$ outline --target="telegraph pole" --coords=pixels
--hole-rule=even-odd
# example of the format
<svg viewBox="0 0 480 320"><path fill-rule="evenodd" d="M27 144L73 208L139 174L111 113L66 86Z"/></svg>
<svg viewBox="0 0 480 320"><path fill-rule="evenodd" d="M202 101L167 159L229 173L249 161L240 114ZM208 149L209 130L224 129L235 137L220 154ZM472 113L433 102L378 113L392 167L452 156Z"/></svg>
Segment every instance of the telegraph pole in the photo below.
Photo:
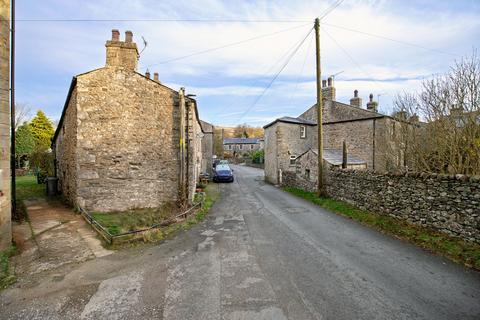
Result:
<svg viewBox="0 0 480 320"><path fill-rule="evenodd" d="M317 127L318 133L317 137L318 143L318 183L317 190L318 196L323 196L325 193L324 187L323 160L323 128L322 121L323 119L322 114L323 102L321 82L321 67L320 44L320 19L316 17L314 27L315 31L316 49L316 77L317 99Z"/></svg>

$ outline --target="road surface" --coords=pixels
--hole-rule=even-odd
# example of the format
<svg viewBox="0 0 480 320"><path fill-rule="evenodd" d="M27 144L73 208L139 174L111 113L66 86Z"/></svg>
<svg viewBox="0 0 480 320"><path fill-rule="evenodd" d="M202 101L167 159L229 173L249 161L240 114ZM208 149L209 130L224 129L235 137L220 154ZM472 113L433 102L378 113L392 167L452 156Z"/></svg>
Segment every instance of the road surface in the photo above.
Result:
<svg viewBox="0 0 480 320"><path fill-rule="evenodd" d="M206 221L160 244L128 249L78 265L67 266L55 272L21 280L17 287L4 291L0 297L0 319L167 319L171 320L200 319L434 319L480 319L480 274L435 256L407 243L379 233L350 220L326 211L263 182L263 170L234 165L236 179L235 183L218 185L222 193L222 200L215 204Z"/></svg>

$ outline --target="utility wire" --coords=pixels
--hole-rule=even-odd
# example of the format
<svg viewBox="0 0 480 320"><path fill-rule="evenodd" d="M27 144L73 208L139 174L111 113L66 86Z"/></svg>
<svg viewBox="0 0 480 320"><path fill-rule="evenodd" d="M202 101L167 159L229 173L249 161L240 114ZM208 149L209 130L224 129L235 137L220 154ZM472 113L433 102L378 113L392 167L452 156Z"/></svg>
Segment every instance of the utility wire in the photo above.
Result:
<svg viewBox="0 0 480 320"><path fill-rule="evenodd" d="M297 20L281 19L166 19L168 18L162 19L43 19L16 19L17 22L196 22L203 23L207 22L218 23L281 23L297 23L308 22L312 19L301 19ZM7 19L0 19L0 21L10 21Z"/></svg>
<svg viewBox="0 0 480 320"><path fill-rule="evenodd" d="M295 87L290 96L288 104L289 104L292 102L293 98L294 95L297 90L300 80L301 77L303 76L304 70L308 56L314 37L311 37L309 44L306 50L305 55L301 69L300 73L297 78L296 80Z"/></svg>
<svg viewBox="0 0 480 320"><path fill-rule="evenodd" d="M338 1L325 11L319 18L320 21L324 18L339 6L344 0L338 0Z"/></svg>
<svg viewBox="0 0 480 320"><path fill-rule="evenodd" d="M379 38L385 40L390 41L409 46L423 49L429 51L436 52L442 54L454 56L458 56L460 55L441 50L430 48L420 45L408 42L402 40L398 40L384 36L367 32L362 31L345 27L323 22L323 25L336 28L352 32L367 35L373 37Z"/></svg>
<svg viewBox="0 0 480 320"><path fill-rule="evenodd" d="M272 71L276 69L277 66L297 47L299 43L301 43L303 39L303 34L302 37L298 42L296 42L277 59L274 64L271 65L266 71L261 73L262 74L260 77L256 77L253 81L251 81L247 87L248 88L256 86L260 79L264 78L270 75ZM242 96L246 94L248 89L244 89L241 94Z"/></svg>
<svg viewBox="0 0 480 320"><path fill-rule="evenodd" d="M280 30L275 32L261 35L246 39L234 42L219 46L196 52L182 56L155 63L142 68L143 69L158 65L180 60L185 59L190 57L207 53L218 50L237 45L245 43L251 41L271 36L289 31L310 25L311 23L306 24L302 24L302 25L289 28Z"/></svg>
<svg viewBox="0 0 480 320"><path fill-rule="evenodd" d="M287 59L286 61L268 84L261 93L254 101L252 105L248 108L245 111L239 119L239 123L244 117L251 109L255 107L258 102L265 94L270 88L280 74L285 68L296 53L300 48L311 33L314 29L312 27L307 34L297 46Z"/></svg>
<svg viewBox="0 0 480 320"><path fill-rule="evenodd" d="M327 34L327 35L343 52L351 61L363 74L369 78L372 78L360 65L348 52L345 48L344 49L336 39L324 28L321 29ZM373 82L379 87L380 91L388 91L377 81L372 79Z"/></svg>

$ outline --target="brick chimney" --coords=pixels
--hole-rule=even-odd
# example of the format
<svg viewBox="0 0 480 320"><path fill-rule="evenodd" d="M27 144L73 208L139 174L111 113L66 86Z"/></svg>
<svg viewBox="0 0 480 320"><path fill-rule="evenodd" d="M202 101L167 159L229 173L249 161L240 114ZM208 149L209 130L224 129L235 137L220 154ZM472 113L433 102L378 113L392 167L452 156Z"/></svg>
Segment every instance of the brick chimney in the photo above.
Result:
<svg viewBox="0 0 480 320"><path fill-rule="evenodd" d="M106 67L122 67L133 71L137 70L139 56L138 51L137 45L133 41L133 34L130 30L125 32L125 41L120 41L120 32L116 29L112 29L112 38L106 42Z"/></svg>
<svg viewBox="0 0 480 320"><path fill-rule="evenodd" d="M334 86L334 82L333 77L330 77L326 80L322 80L322 93L323 99L335 101L336 97L336 90Z"/></svg>
<svg viewBox="0 0 480 320"><path fill-rule="evenodd" d="M354 97L350 99L350 105L360 108L362 107L362 98L358 97L358 90L354 90Z"/></svg>
<svg viewBox="0 0 480 320"><path fill-rule="evenodd" d="M374 101L373 100L373 94L370 94L369 97L369 102L367 104L367 110L373 111L374 112L378 112L378 103Z"/></svg>
<svg viewBox="0 0 480 320"><path fill-rule="evenodd" d="M148 69L147 69L145 73L145 78L146 76L149 80L150 78L150 73Z"/></svg>
<svg viewBox="0 0 480 320"><path fill-rule="evenodd" d="M159 75L158 72L154 72L154 79L153 80L158 83L160 83L159 79Z"/></svg>

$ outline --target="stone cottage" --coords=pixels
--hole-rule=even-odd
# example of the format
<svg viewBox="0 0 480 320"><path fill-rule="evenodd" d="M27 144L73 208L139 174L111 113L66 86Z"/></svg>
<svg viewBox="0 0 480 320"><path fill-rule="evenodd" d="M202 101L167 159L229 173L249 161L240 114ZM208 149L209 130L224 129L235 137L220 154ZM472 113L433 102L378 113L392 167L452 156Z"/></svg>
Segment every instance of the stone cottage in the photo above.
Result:
<svg viewBox="0 0 480 320"><path fill-rule="evenodd" d="M0 143L0 251L9 247L11 243L11 191L10 168L10 93L8 89L10 88L10 2L9 0L0 0L0 136L1 134Z"/></svg>
<svg viewBox="0 0 480 320"><path fill-rule="evenodd" d="M401 126L408 125L408 121L404 121L379 113L377 102L373 101L373 97L371 93L365 110L362 106L362 99L357 95L359 91L355 90L354 95L349 104L336 101L336 91L332 77L322 81L323 107L324 149L341 151L344 140L348 147L349 155L362 160L366 163L367 169L378 171L385 171L403 165L403 147L397 138L399 134ZM272 183L279 183L279 172L296 171L295 159L310 149L317 149L317 112L316 104L297 117L282 117L264 126L265 132L265 174L266 180Z"/></svg>
<svg viewBox="0 0 480 320"><path fill-rule="evenodd" d="M263 138L223 138L223 145L224 153L236 157L243 156L252 152L258 151L263 149Z"/></svg>
<svg viewBox="0 0 480 320"><path fill-rule="evenodd" d="M112 30L112 39L106 42L106 66L73 77L59 124L55 133L52 145L56 159L56 172L59 179L59 189L73 205L94 211L120 211L134 208L157 207L166 202L176 201L184 203L192 200L201 168L202 152L202 127L200 123L196 101L186 96L183 87L178 92L160 83L157 72L151 80L149 71L144 75L137 72L139 54L131 31L125 32L125 40L121 42L118 30Z"/></svg>

